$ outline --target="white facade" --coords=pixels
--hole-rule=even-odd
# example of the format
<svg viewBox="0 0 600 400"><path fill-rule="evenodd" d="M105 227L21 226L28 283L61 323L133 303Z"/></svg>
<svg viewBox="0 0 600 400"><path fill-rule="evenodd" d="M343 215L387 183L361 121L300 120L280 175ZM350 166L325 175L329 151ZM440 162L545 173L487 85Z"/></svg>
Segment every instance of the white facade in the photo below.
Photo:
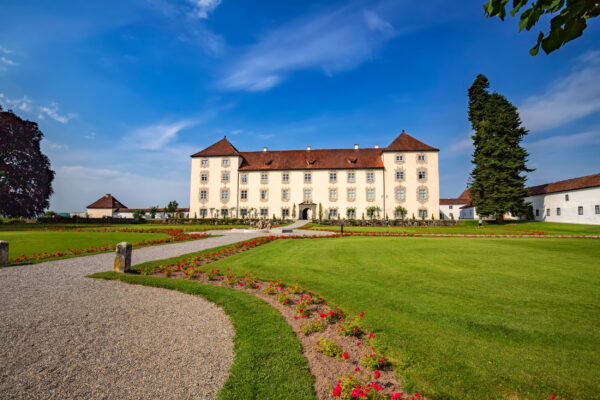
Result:
<svg viewBox="0 0 600 400"><path fill-rule="evenodd" d="M440 204L439 209L440 207L440 217L442 214L444 219L450 220L454 219L455 220L461 219L461 211L460 207L464 206L468 203L466 202L460 204Z"/></svg>
<svg viewBox="0 0 600 400"><path fill-rule="evenodd" d="M257 163L248 166L248 158L257 159L257 152L239 153L231 147L238 155L213 154L208 150L218 145L221 150L232 145L225 139L191 157L190 216L205 217L243 217L247 215L265 218L281 218L292 219L295 205L296 219L318 218L319 205L321 205L324 218L368 218L367 211L370 207L379 207L378 218L395 218L396 207L401 206L407 210L407 217L439 218L439 192L438 151L403 133L398 139L414 141L433 150L407 150L371 149L374 153L367 157L372 164L362 168L351 168L352 162L360 164L362 155L352 160L344 158L341 154L348 154L352 149L331 150L279 151L271 153L280 165L293 165L285 159L295 157L294 167L285 169L273 168ZM317 159L315 165L338 165L337 169L316 167L297 168L299 156L310 160L313 156ZM269 152L265 149L262 159L269 159Z"/></svg>
<svg viewBox="0 0 600 400"><path fill-rule="evenodd" d="M600 224L600 186L588 188L536 195L526 198L525 202L531 202L533 207L534 217L536 221L558 222L588 224Z"/></svg>

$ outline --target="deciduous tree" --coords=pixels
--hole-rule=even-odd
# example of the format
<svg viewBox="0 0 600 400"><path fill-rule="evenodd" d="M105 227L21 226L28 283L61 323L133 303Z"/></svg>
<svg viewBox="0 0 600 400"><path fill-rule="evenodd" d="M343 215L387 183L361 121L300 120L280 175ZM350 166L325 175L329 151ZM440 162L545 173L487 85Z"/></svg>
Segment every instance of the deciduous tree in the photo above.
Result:
<svg viewBox="0 0 600 400"><path fill-rule="evenodd" d="M42 153L40 146L43 135L35 122L23 120L11 111L4 111L0 105L0 214L9 217L34 217L40 215L49 205L49 199L52 193L52 182L54 178L54 172L50 167L50 162L47 156Z"/></svg>

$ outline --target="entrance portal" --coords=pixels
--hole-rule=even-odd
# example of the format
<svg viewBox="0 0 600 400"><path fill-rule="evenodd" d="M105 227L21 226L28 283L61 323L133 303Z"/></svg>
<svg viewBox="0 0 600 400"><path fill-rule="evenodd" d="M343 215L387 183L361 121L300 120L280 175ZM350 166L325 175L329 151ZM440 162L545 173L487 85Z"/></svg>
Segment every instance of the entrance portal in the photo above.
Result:
<svg viewBox="0 0 600 400"><path fill-rule="evenodd" d="M300 219L305 220L311 220L314 218L316 206L314 203L302 203L300 204L299 205L299 215Z"/></svg>

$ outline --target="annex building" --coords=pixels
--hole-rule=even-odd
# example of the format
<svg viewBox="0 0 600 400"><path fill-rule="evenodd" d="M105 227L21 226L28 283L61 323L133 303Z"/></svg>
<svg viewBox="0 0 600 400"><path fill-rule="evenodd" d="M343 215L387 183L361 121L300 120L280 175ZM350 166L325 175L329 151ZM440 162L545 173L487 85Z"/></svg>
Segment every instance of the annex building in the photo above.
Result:
<svg viewBox="0 0 600 400"><path fill-rule="evenodd" d="M428 145L403 132L386 148L361 148L357 145L349 149L312 149L310 145L304 150L271 151L265 147L262 151L240 152L225 138L192 156L191 169L190 217L238 217L253 216L267 218L292 218L295 210L297 219L317 218L320 204L323 211L323 218L367 218L367 210L374 207L379 218L396 218L398 205L407 210L406 217L439 217L439 198L438 149Z"/></svg>

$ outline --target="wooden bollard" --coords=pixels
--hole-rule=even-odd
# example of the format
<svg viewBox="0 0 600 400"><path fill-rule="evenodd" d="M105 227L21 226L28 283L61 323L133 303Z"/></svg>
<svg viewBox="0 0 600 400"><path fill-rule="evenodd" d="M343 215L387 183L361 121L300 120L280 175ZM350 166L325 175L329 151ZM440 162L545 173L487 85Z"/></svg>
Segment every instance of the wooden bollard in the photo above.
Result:
<svg viewBox="0 0 600 400"><path fill-rule="evenodd" d="M9 252L9 246L8 242L4 241L0 241L0 268L8 266Z"/></svg>
<svg viewBox="0 0 600 400"><path fill-rule="evenodd" d="M122 242L117 244L116 249L116 254L114 264L114 271L122 273L129 272L131 266L132 244L127 242Z"/></svg>

